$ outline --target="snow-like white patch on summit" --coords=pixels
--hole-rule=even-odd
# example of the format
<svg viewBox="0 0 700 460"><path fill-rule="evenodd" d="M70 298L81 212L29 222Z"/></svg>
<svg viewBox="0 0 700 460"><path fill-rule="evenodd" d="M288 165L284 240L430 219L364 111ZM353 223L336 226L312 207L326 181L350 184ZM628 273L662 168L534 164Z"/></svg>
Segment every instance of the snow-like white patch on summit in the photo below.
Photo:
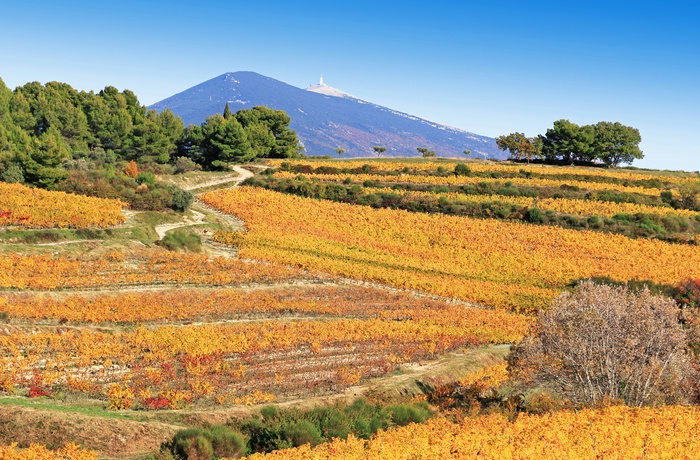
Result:
<svg viewBox="0 0 700 460"><path fill-rule="evenodd" d="M357 99L359 99L355 97L338 89L325 84L324 84L322 76L318 85L312 85L306 88L305 90L329 96Z"/></svg>

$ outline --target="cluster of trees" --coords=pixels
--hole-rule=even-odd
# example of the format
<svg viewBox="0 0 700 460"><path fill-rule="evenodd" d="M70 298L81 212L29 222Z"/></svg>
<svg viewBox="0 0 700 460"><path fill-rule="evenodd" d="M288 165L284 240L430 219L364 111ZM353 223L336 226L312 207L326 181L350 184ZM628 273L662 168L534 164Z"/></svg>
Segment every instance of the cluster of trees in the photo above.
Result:
<svg viewBox="0 0 700 460"><path fill-rule="evenodd" d="M101 182L100 194L121 198L127 189L135 189L144 183L123 173L126 164L135 161L141 170L159 173L181 171L183 166L224 169L232 162L245 162L259 157L290 158L299 156L300 148L295 132L289 128L290 119L285 113L264 107L256 107L233 114L227 106L224 115L211 116L200 126L185 127L183 121L168 110L159 113L145 108L131 90L120 91L110 85L97 93L78 91L66 83L52 82L43 85L37 82L28 83L11 91L0 78L0 181L19 182L51 189L90 192L84 184Z"/></svg>
<svg viewBox="0 0 700 460"><path fill-rule="evenodd" d="M109 86L97 94L93 92L79 92L65 83L52 82L42 85L36 81L10 91L0 79L0 177L47 187L51 187L68 176L66 163L85 156L91 152L96 152L103 163L111 164L120 159L128 161L167 163L184 133L184 123L169 111L162 112L148 111L141 105L133 92L126 90L120 93L116 88Z"/></svg>
<svg viewBox="0 0 700 460"><path fill-rule="evenodd" d="M631 163L636 159L643 159L643 154L639 147L641 140L640 132L635 128L623 125L618 122L600 122L594 125L586 125L580 126L568 120L562 119L554 122L553 127L547 130L545 134L534 137L528 137L518 132L500 136L496 140L499 149L510 152L511 159L528 161L539 159L552 162L589 164L600 162L608 166L616 166L622 163Z"/></svg>

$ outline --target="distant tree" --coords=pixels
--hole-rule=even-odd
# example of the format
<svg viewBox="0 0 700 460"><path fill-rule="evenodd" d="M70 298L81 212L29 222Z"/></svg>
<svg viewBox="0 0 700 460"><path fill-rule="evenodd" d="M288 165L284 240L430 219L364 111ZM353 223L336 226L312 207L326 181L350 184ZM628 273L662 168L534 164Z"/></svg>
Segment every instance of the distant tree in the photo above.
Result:
<svg viewBox="0 0 700 460"><path fill-rule="evenodd" d="M335 149L336 154L340 155L339 156L345 153L346 151L346 150L340 147L339 147Z"/></svg>
<svg viewBox="0 0 700 460"><path fill-rule="evenodd" d="M616 167L621 163L632 163L634 159L639 159L643 158L643 154L638 145L641 141L641 137L638 129L623 125L618 122L600 122L595 125L594 134L593 149L595 153L595 157L599 159L608 166Z"/></svg>
<svg viewBox="0 0 700 460"><path fill-rule="evenodd" d="M436 152L425 147L418 147L417 149L419 153L421 153L424 158L436 157Z"/></svg>
<svg viewBox="0 0 700 460"><path fill-rule="evenodd" d="M528 138L522 133L517 132L507 135L503 135L496 138L496 142L499 149L510 152L510 158L518 160L523 159L527 159L528 161L541 155L541 142L536 138Z"/></svg>
<svg viewBox="0 0 700 460"><path fill-rule="evenodd" d="M465 149L464 151L463 149L463 154L467 156L468 157L470 157L472 153L471 150L467 149Z"/></svg>
<svg viewBox="0 0 700 460"><path fill-rule="evenodd" d="M514 347L509 360L511 375L538 385L547 385L578 406L594 405L611 401L620 401L635 406L683 401L684 397L679 392L681 382L689 369L685 355L688 338L678 322L678 307L672 299L653 295L647 290L636 292L626 288L585 282L577 286L573 292L563 294L554 301L552 307L539 313L533 332Z"/></svg>
<svg viewBox="0 0 700 460"><path fill-rule="evenodd" d="M543 155L549 159L558 159L566 163L576 160L581 161L592 161L594 157L593 153L593 127L589 125L582 127L565 119L561 119L554 122L553 127L547 130L543 138Z"/></svg>
<svg viewBox="0 0 700 460"><path fill-rule="evenodd" d="M378 157L382 155L381 154L387 150L387 148L382 146L373 146L373 150L374 150Z"/></svg>
<svg viewBox="0 0 700 460"><path fill-rule="evenodd" d="M223 113L223 117L226 119L233 117L233 114L229 106L228 101L225 105L225 107Z"/></svg>

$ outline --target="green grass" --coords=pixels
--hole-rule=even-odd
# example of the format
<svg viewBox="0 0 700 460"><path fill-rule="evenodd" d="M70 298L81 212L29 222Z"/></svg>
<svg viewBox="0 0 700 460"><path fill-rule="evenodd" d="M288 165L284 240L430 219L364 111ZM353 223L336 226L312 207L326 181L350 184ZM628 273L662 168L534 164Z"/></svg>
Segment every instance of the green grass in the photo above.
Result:
<svg viewBox="0 0 700 460"><path fill-rule="evenodd" d="M137 421L145 421L149 418L133 412L126 413L106 410L102 402L96 401L88 401L72 404L46 398L41 398L31 399L24 397L0 397L0 405L9 406L14 406L59 412L74 413L90 416Z"/></svg>

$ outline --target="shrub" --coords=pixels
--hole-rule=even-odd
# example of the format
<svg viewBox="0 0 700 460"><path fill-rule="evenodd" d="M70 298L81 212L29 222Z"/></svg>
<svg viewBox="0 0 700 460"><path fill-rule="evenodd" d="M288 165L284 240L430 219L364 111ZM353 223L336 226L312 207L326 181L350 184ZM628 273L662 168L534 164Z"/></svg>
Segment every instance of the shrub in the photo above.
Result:
<svg viewBox="0 0 700 460"><path fill-rule="evenodd" d="M539 208L533 207L534 208L529 208L526 213L526 220L533 223L542 223L544 219L541 211Z"/></svg>
<svg viewBox="0 0 700 460"><path fill-rule="evenodd" d="M687 279L679 284L674 290L673 295L674 299L683 306L687 306L695 308L700 308L700 279Z"/></svg>
<svg viewBox="0 0 700 460"><path fill-rule="evenodd" d="M167 233L163 239L156 243L171 251L201 252L201 238L196 234L190 230L182 229L176 229Z"/></svg>
<svg viewBox="0 0 700 460"><path fill-rule="evenodd" d="M176 211L181 212L185 212L190 206L194 200L194 195L190 192L176 187L172 187L171 190L172 193L171 198L171 208Z"/></svg>
<svg viewBox="0 0 700 460"><path fill-rule="evenodd" d="M124 167L123 171L125 175L132 178L136 178L140 172L138 166L135 161L134 162L133 160L128 163Z"/></svg>
<svg viewBox="0 0 700 460"><path fill-rule="evenodd" d="M136 182L140 185L144 184L150 187L156 186L155 185L155 176L153 172L147 171L143 171L138 174L136 178Z"/></svg>
<svg viewBox="0 0 700 460"><path fill-rule="evenodd" d="M188 172L197 170L201 170L201 166L196 163L192 160L186 157L180 157L175 161L174 172L176 174L182 174Z"/></svg>
<svg viewBox="0 0 700 460"><path fill-rule="evenodd" d="M554 301L551 309L539 313L533 332L516 345L508 359L510 374L536 384L548 384L577 406L594 405L617 400L634 406L682 401L684 397L679 392L682 380L689 371L685 356L688 339L678 322L678 310L674 301L666 297L652 295L646 288L636 292L628 288L584 282L575 287L574 292L563 294Z"/></svg>
<svg viewBox="0 0 700 460"><path fill-rule="evenodd" d="M393 423L399 426L404 426L413 423L423 423L431 417L432 415L426 403L410 406L404 405L394 405L387 408L391 414Z"/></svg>
<svg viewBox="0 0 700 460"><path fill-rule="evenodd" d="M469 167L462 163L460 163L455 166L454 171L455 176L468 176L472 173Z"/></svg>
<svg viewBox="0 0 700 460"><path fill-rule="evenodd" d="M230 458L239 458L246 453L246 446L245 441L242 435L223 425L206 428L196 428L184 430L177 433L171 442L167 443L163 446L162 450L168 451L176 458L186 460L210 460L223 457Z"/></svg>
<svg viewBox="0 0 700 460"><path fill-rule="evenodd" d="M323 442L323 439L319 428L311 422L306 420L302 420L295 423L290 424L284 431L285 436L289 439L294 447L298 447L306 444L310 444L313 447Z"/></svg>
<svg viewBox="0 0 700 460"><path fill-rule="evenodd" d="M24 183L25 179L23 169L17 164L13 163L5 169L0 177L4 182L11 183Z"/></svg>

